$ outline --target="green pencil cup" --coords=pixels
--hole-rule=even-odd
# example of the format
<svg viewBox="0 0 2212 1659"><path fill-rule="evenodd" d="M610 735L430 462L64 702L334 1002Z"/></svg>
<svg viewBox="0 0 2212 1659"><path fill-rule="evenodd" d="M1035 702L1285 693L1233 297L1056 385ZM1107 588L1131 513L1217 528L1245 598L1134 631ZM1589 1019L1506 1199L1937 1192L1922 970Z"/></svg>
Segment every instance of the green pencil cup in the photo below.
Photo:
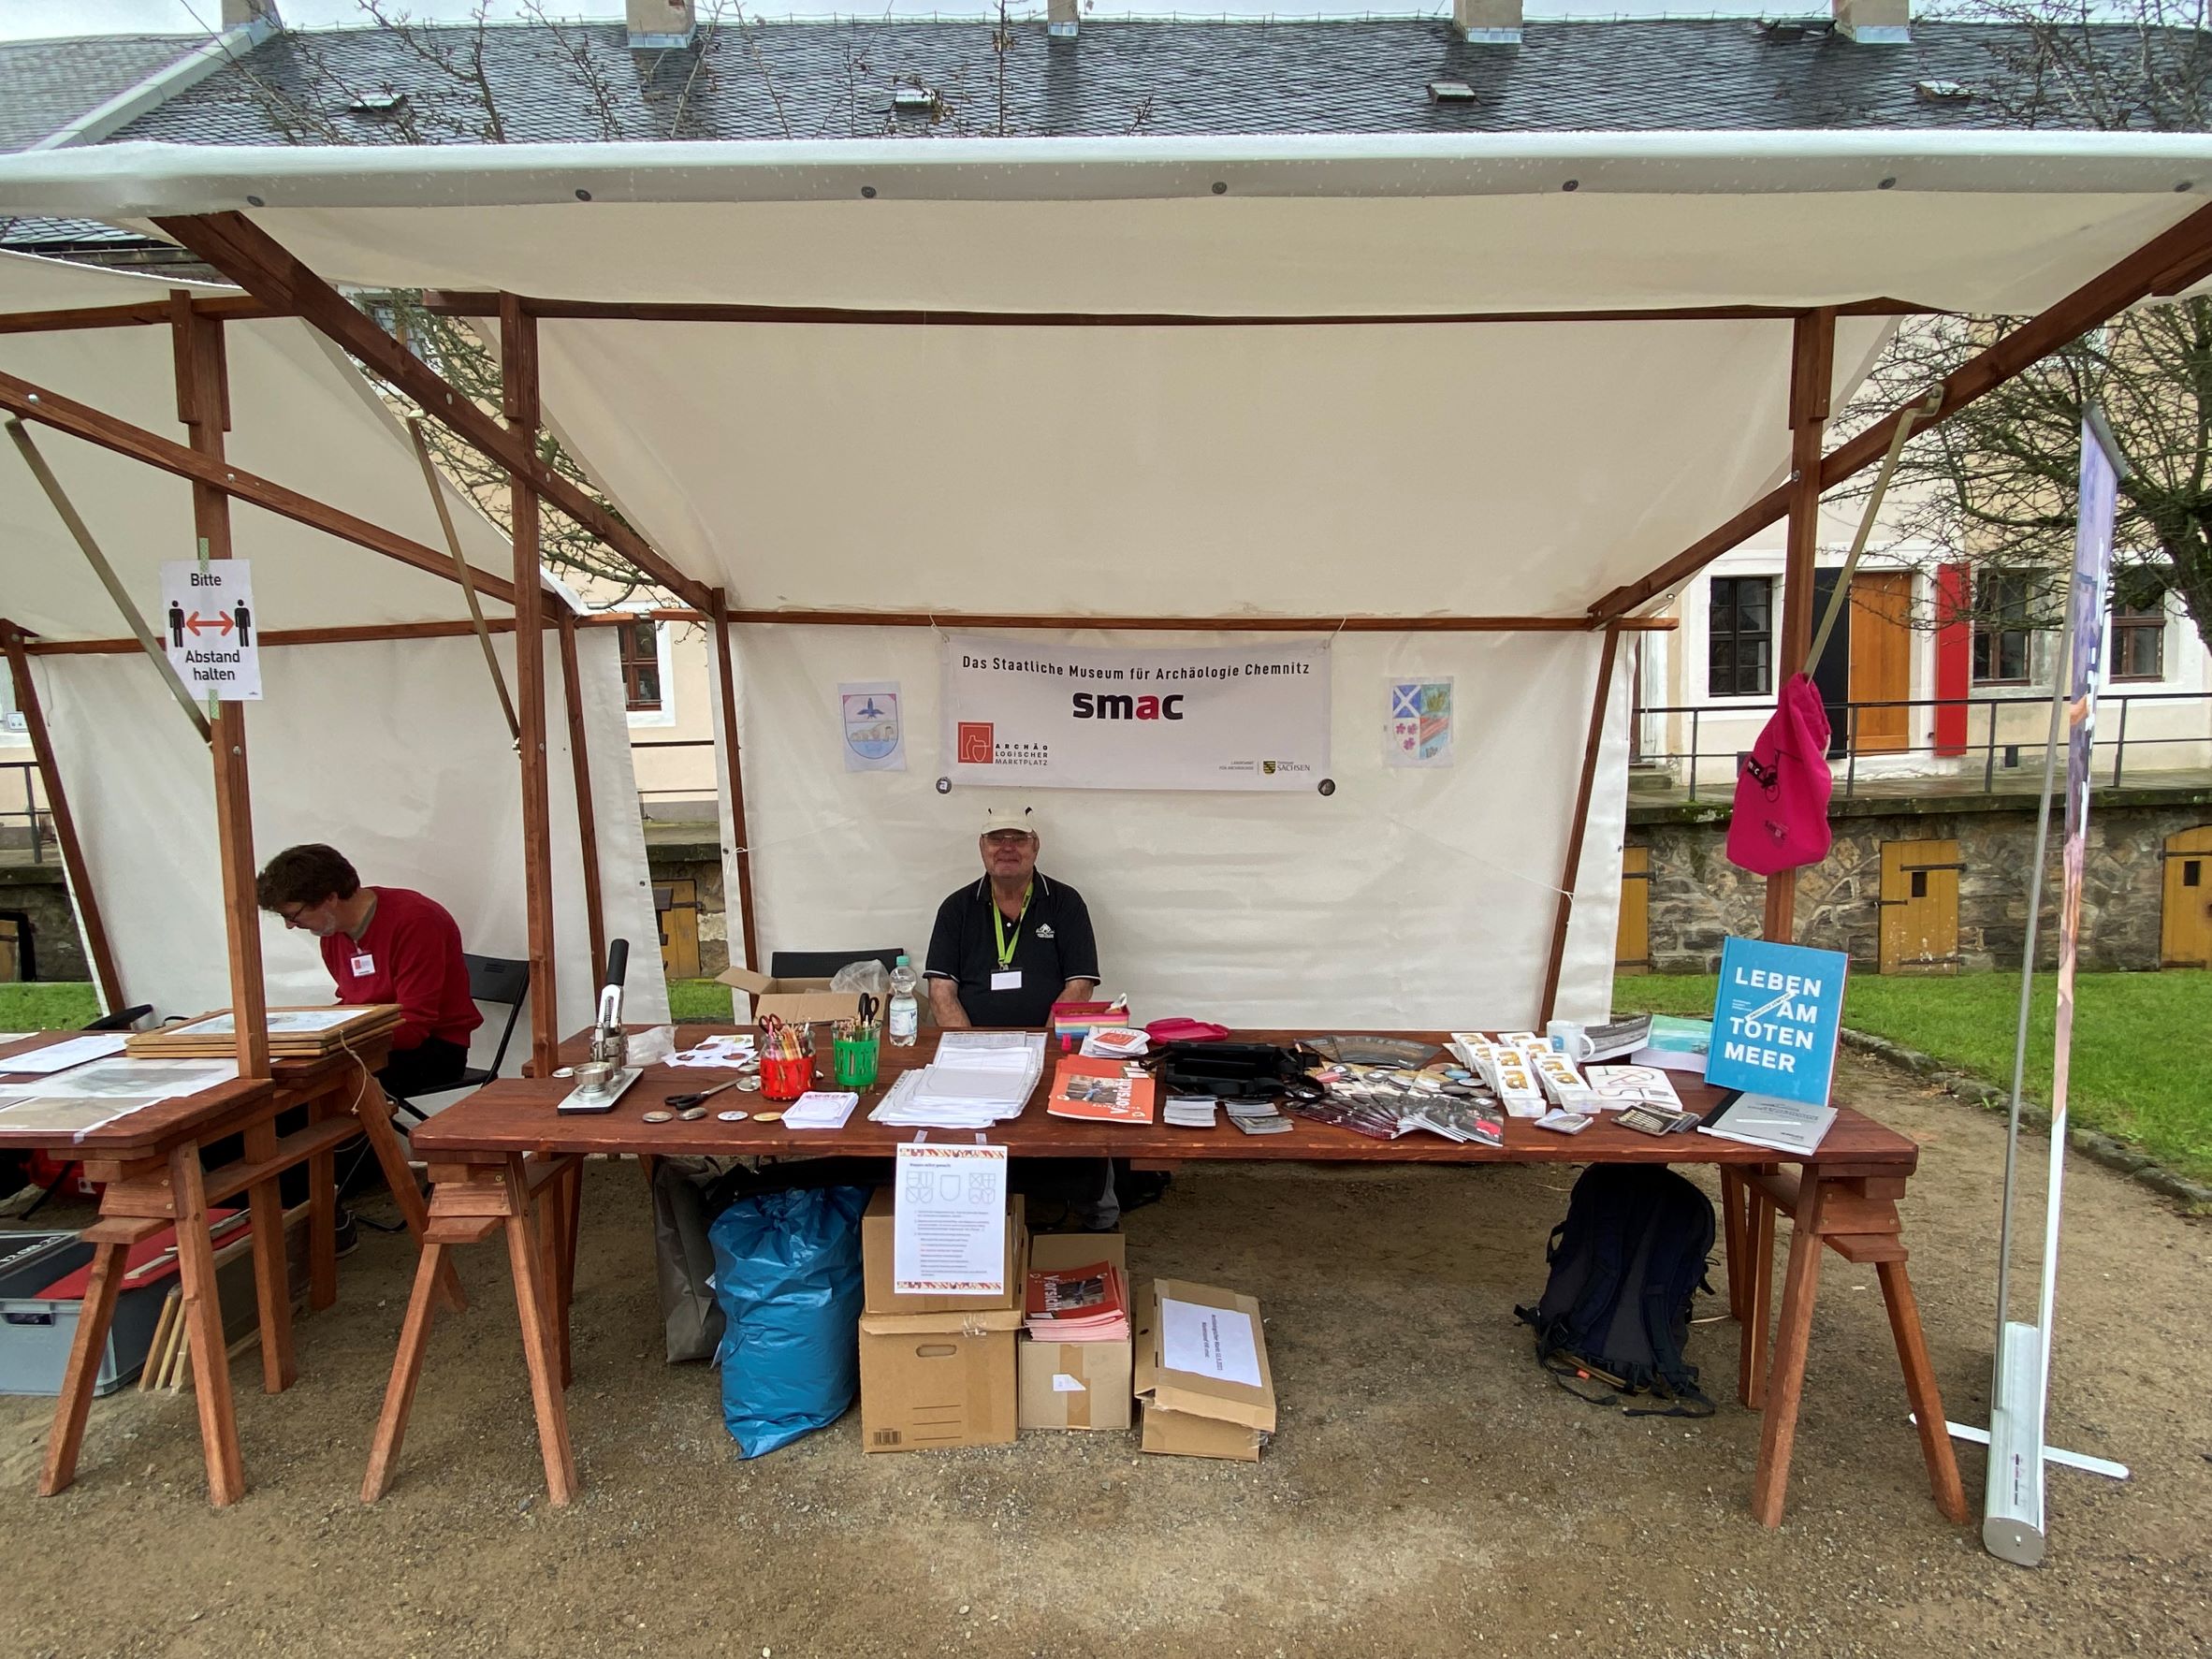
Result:
<svg viewBox="0 0 2212 1659"><path fill-rule="evenodd" d="M834 1041L834 1063L836 1079L840 1088L860 1089L873 1085L877 1079L880 1055L880 1039L876 1037L863 1038L838 1038Z"/></svg>

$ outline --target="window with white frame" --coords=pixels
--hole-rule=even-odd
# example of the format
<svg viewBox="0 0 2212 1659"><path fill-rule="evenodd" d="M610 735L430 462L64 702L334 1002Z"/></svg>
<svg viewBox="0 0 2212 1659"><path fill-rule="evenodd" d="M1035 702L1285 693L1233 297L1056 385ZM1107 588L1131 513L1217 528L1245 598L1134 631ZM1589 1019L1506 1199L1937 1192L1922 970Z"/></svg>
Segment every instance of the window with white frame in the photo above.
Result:
<svg viewBox="0 0 2212 1659"><path fill-rule="evenodd" d="M627 709L633 713L659 713L664 709L664 682L659 643L659 625L648 618L622 623L618 630Z"/></svg>
<svg viewBox="0 0 2212 1659"><path fill-rule="evenodd" d="M1766 696L1771 690L1773 577L1766 575L1750 576L1715 576L1710 581L1708 694L1711 696Z"/></svg>

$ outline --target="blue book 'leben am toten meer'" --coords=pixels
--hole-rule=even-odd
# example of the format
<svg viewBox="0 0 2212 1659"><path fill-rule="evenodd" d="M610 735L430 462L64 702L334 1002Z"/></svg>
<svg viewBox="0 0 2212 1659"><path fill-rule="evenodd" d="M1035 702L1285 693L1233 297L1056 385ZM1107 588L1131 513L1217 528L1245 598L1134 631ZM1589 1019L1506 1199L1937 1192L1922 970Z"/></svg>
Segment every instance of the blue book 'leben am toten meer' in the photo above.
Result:
<svg viewBox="0 0 2212 1659"><path fill-rule="evenodd" d="M1755 939L1732 938L1724 941L1706 1080L1711 1085L1825 1106L1829 1097L1849 962L1845 953Z"/></svg>

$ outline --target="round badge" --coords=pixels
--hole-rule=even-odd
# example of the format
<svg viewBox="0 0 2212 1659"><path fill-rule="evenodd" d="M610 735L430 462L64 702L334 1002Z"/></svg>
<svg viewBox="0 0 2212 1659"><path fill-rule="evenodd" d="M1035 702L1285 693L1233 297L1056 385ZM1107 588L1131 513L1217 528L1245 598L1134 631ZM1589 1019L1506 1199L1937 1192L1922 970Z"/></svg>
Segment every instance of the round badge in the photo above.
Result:
<svg viewBox="0 0 2212 1659"><path fill-rule="evenodd" d="M739 1092L756 1092L762 1087L762 1078L756 1073L738 1076L734 1085Z"/></svg>
<svg viewBox="0 0 2212 1659"><path fill-rule="evenodd" d="M665 1110L647 1111L643 1115L643 1122L649 1124L661 1124L673 1121L675 1113Z"/></svg>
<svg viewBox="0 0 2212 1659"><path fill-rule="evenodd" d="M781 1111L764 1111L752 1114L753 1120L757 1122L776 1122L780 1121L784 1114Z"/></svg>
<svg viewBox="0 0 2212 1659"><path fill-rule="evenodd" d="M735 1123L747 1121L749 1115L746 1112L735 1110L726 1110L716 1113L717 1120L727 1123Z"/></svg>
<svg viewBox="0 0 2212 1659"><path fill-rule="evenodd" d="M680 1116L682 1120L688 1122L698 1121L707 1116L707 1109L703 1106L693 1106L681 1112Z"/></svg>

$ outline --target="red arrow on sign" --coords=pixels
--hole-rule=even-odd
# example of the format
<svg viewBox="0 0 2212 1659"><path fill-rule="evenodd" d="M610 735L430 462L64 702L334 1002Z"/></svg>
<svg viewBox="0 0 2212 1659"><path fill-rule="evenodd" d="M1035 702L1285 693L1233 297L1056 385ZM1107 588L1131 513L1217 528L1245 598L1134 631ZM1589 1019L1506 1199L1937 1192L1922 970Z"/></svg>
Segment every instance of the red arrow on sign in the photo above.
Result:
<svg viewBox="0 0 2212 1659"><path fill-rule="evenodd" d="M196 636L205 629L217 629L222 634L228 635L234 625L232 617L226 613L219 613L215 618L204 618L195 611L186 619L184 625Z"/></svg>

